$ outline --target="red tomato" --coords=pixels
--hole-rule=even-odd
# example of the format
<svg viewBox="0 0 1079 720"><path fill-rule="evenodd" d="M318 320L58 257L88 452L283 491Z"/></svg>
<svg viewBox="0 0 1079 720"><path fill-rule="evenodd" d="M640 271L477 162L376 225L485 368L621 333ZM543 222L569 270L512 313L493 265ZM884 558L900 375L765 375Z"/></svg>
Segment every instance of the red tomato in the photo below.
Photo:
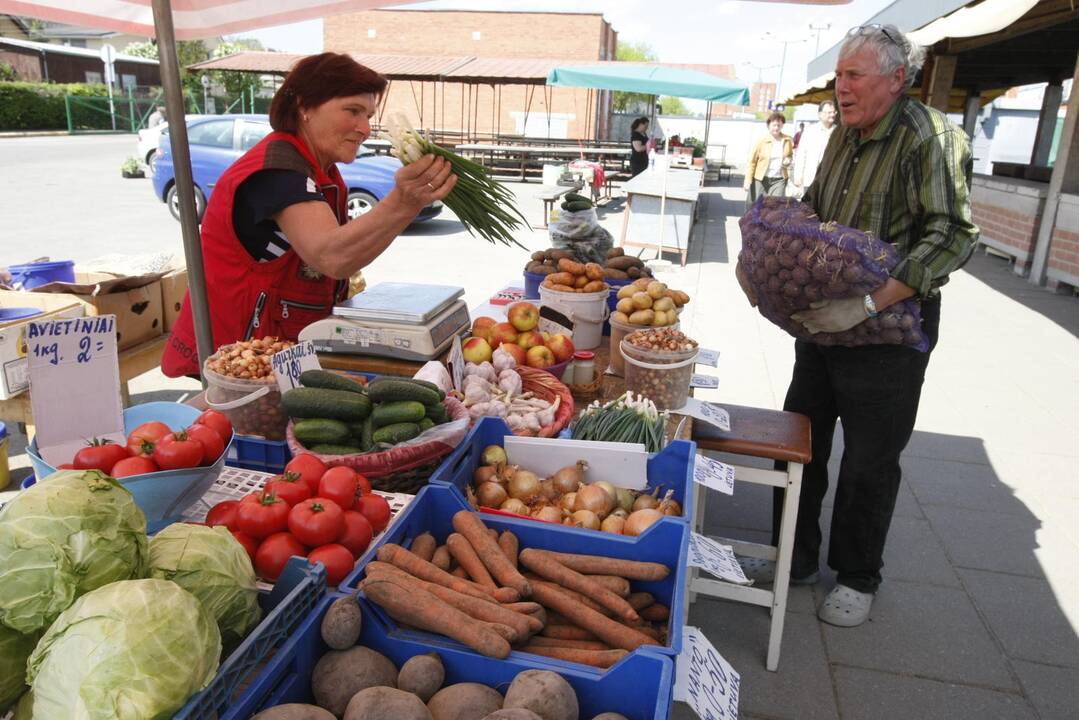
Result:
<svg viewBox="0 0 1079 720"><path fill-rule="evenodd" d="M160 439L172 432L165 423L157 421L151 421L142 424L134 429L127 437L127 447L131 455L145 457L151 457L154 446Z"/></svg>
<svg viewBox="0 0 1079 720"><path fill-rule="evenodd" d="M277 532L264 539L255 553L255 568L258 575L263 578L270 581L276 581L279 577L289 559L293 556L305 557L307 553L305 548L294 536L287 532Z"/></svg>
<svg viewBox="0 0 1079 720"><path fill-rule="evenodd" d="M236 529L246 533L257 539L262 539L287 529L290 506L284 501L271 493L259 492L249 494L241 501L236 513Z"/></svg>
<svg viewBox="0 0 1079 720"><path fill-rule="evenodd" d="M255 538L241 531L230 531L234 538L241 544L248 555L254 563L259 543Z"/></svg>
<svg viewBox="0 0 1079 720"><path fill-rule="evenodd" d="M357 488L354 497L353 505L349 509L356 510L357 503L360 497L367 494L371 494L372 488L370 481L366 477L361 474L357 473L356 477L357 483Z"/></svg>
<svg viewBox="0 0 1079 720"><path fill-rule="evenodd" d="M313 547L333 542L339 537L344 527L343 511L338 504L327 498L317 497L305 500L292 508L288 515L288 529L296 538L308 546Z"/></svg>
<svg viewBox="0 0 1079 720"><path fill-rule="evenodd" d="M321 477L316 495L333 500L341 509L350 508L354 503L358 486L357 473L350 468L341 466L328 469Z"/></svg>
<svg viewBox="0 0 1079 720"><path fill-rule="evenodd" d="M319 547L311 551L308 555L308 561L313 564L320 561L327 569L327 586L338 586L354 568L355 561L350 551L341 544L331 543Z"/></svg>
<svg viewBox="0 0 1079 720"><path fill-rule="evenodd" d="M273 476L265 485L266 491L272 492L287 502L290 506L294 506L311 496L311 490L298 473L285 471L285 473Z"/></svg>
<svg viewBox="0 0 1079 720"><path fill-rule="evenodd" d="M225 441L212 427L195 423L185 430L188 436L201 444L203 451L201 465L211 465L221 456L225 448Z"/></svg>
<svg viewBox="0 0 1079 720"><path fill-rule="evenodd" d="M196 419L195 424L205 425L215 430L221 438L223 442L227 443L232 436L233 432L233 428L231 423L227 416L218 411L212 410L206 410Z"/></svg>
<svg viewBox="0 0 1079 720"><path fill-rule="evenodd" d="M344 528L340 536L336 539L337 543L346 547L356 559L368 548L373 536L373 530L368 520L360 513L352 510L344 512Z"/></svg>
<svg viewBox="0 0 1079 720"><path fill-rule="evenodd" d="M82 448L75 454L73 462L75 469L97 469L109 474L114 465L120 460L129 456L126 446L117 444L110 440L95 438L87 442L87 447Z"/></svg>
<svg viewBox="0 0 1079 720"><path fill-rule="evenodd" d="M57 471L58 470L76 469L73 463L65 463L56 466Z"/></svg>
<svg viewBox="0 0 1079 720"><path fill-rule="evenodd" d="M115 463L110 474L115 478L121 478L148 473L156 472L159 469L154 461L148 457L138 456L134 456L121 459Z"/></svg>
<svg viewBox="0 0 1079 720"><path fill-rule="evenodd" d="M164 436L155 446L153 452L153 459L162 470L168 470L197 467L203 459L203 444L188 436L186 432L182 431Z"/></svg>
<svg viewBox="0 0 1079 720"><path fill-rule="evenodd" d="M381 496L374 494L361 496L357 501L357 507L354 509L362 513L371 525L375 534L380 533L389 523L391 515L391 509L389 503Z"/></svg>
<svg viewBox="0 0 1079 720"><path fill-rule="evenodd" d="M237 518L237 510L241 501L233 500L227 500L214 505L206 516L205 523L209 526L223 525L235 533L238 531Z"/></svg>
<svg viewBox="0 0 1079 720"><path fill-rule="evenodd" d="M293 458L285 467L285 472L293 472L299 474L304 482L309 486L312 495L318 494L319 482L322 476L328 469L326 465L315 456L308 454L300 454Z"/></svg>

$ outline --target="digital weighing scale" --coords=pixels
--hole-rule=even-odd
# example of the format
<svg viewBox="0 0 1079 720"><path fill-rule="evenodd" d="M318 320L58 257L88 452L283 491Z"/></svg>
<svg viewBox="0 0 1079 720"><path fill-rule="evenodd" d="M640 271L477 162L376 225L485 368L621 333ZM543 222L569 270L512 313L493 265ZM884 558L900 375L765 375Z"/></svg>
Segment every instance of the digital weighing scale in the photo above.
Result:
<svg viewBox="0 0 1079 720"><path fill-rule="evenodd" d="M447 349L453 338L470 328L468 308L462 298L464 291L461 287L407 283L380 283L334 307L332 315L305 327L299 334L299 341L310 340L318 352L358 354L382 356L414 361L424 361L434 359Z"/></svg>

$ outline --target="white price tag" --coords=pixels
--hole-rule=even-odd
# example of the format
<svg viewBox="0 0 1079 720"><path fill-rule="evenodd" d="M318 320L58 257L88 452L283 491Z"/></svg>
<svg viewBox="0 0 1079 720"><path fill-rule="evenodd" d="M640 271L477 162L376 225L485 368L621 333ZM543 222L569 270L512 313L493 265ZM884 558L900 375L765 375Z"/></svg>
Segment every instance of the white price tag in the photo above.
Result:
<svg viewBox="0 0 1079 720"><path fill-rule="evenodd" d="M720 354L718 350L699 348L698 355L696 359L696 364L708 365L712 367L717 367Z"/></svg>
<svg viewBox="0 0 1079 720"><path fill-rule="evenodd" d="M686 403L683 407L670 411L679 414L688 415L700 420L707 422L725 432L730 432L730 417L728 412L718 405L693 398L688 398Z"/></svg>
<svg viewBox="0 0 1079 720"><path fill-rule="evenodd" d="M38 448L43 458L53 466L71 461L74 453L92 438L104 438L123 444L125 440L119 381L118 358L116 342L116 319L114 314L29 324L26 333L32 408L37 429Z"/></svg>
<svg viewBox="0 0 1079 720"><path fill-rule="evenodd" d="M750 586L753 582L746 578L731 547L691 531L687 561L688 565L699 568L717 577L730 582Z"/></svg>
<svg viewBox="0 0 1079 720"><path fill-rule="evenodd" d="M463 384L464 372L466 362L463 356L462 346L460 336L455 336L452 341L447 361L450 371L454 389L460 390Z"/></svg>
<svg viewBox="0 0 1079 720"><path fill-rule="evenodd" d="M698 454L694 466L694 481L728 495L733 495L735 475L735 468L729 465Z"/></svg>
<svg viewBox="0 0 1079 720"><path fill-rule="evenodd" d="M273 355L271 360L272 366L279 389L283 393L300 386L300 376L304 371L322 369L320 364L313 343L309 341L304 341Z"/></svg>
<svg viewBox="0 0 1079 720"><path fill-rule="evenodd" d="M692 374L690 381L690 388L697 388L714 389L719 387L719 377L711 376L700 374Z"/></svg>
<svg viewBox="0 0 1079 720"><path fill-rule="evenodd" d="M673 693L674 700L687 703L702 720L736 720L738 716L738 707L740 684L740 675L719 653L698 628L683 626L683 649L677 659L675 685Z"/></svg>

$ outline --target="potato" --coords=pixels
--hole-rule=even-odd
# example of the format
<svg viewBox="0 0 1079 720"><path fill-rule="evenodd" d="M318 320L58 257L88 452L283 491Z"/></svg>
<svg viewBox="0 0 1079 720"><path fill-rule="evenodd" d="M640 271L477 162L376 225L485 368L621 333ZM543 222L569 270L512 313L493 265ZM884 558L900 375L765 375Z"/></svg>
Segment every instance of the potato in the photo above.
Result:
<svg viewBox="0 0 1079 720"><path fill-rule="evenodd" d="M543 275L549 275L554 273L557 271L555 267L545 263L534 265L535 268L532 272Z"/></svg>
<svg viewBox="0 0 1079 720"><path fill-rule="evenodd" d="M418 697L410 693L393 688L380 686L368 688L356 693L349 701L344 714L344 720L383 720L390 717L396 720L431 720L431 714Z"/></svg>
<svg viewBox="0 0 1079 720"><path fill-rule="evenodd" d="M276 706L260 712L251 718L251 720L337 720L333 714L323 708L313 705L297 703L289 703Z"/></svg>
<svg viewBox="0 0 1079 720"><path fill-rule="evenodd" d="M626 314L630 314L636 310L632 300L629 298L621 298L616 305L616 310Z"/></svg>
<svg viewBox="0 0 1079 720"><path fill-rule="evenodd" d="M547 275L545 279L553 284L559 284L574 287L575 278L573 274L562 271L561 271Z"/></svg>
<svg viewBox="0 0 1079 720"><path fill-rule="evenodd" d="M503 706L503 698L497 691L485 685L474 683L458 683L444 688L432 697L427 706L434 720L480 720Z"/></svg>
<svg viewBox="0 0 1079 720"><path fill-rule="evenodd" d="M558 269L562 272L567 272L576 275L584 275L584 265L570 258L560 258L558 261Z"/></svg>
<svg viewBox="0 0 1079 720"><path fill-rule="evenodd" d="M425 703L441 688L445 678L445 672L440 658L435 652L426 654L414 656L404 663L399 672L398 679L398 689L413 693Z"/></svg>
<svg viewBox="0 0 1079 720"><path fill-rule="evenodd" d="M654 318L654 311L650 309L643 309L635 312L629 316L628 321L630 324L641 325L651 325Z"/></svg>
<svg viewBox="0 0 1079 720"><path fill-rule="evenodd" d="M503 708L483 718L483 720L543 720L540 716L530 710L523 708L519 708L507 709Z"/></svg>
<svg viewBox="0 0 1079 720"><path fill-rule="evenodd" d="M592 280L582 287L582 292L586 293L601 292L608 289L608 285L602 280Z"/></svg>
<svg viewBox="0 0 1079 720"><path fill-rule="evenodd" d="M547 255L554 261L557 262L563 258L573 260L574 257L572 252L564 249L553 249L553 248L546 251Z"/></svg>
<svg viewBox="0 0 1079 720"><path fill-rule="evenodd" d="M637 290L632 284L621 287L618 291L617 296L618 299L630 298Z"/></svg>
<svg viewBox="0 0 1079 720"><path fill-rule="evenodd" d="M573 285L576 288L582 288L590 282L589 278L586 275L583 274L579 275L575 275Z"/></svg>
<svg viewBox="0 0 1079 720"><path fill-rule="evenodd" d="M649 278L643 278L643 277L634 281L633 285L640 291L645 291L650 284L654 281Z"/></svg>
<svg viewBox="0 0 1079 720"><path fill-rule="evenodd" d="M638 267L631 267L627 272L627 277L633 279L637 279L641 277L642 273L642 269Z"/></svg>
<svg viewBox="0 0 1079 720"><path fill-rule="evenodd" d="M654 310L654 316L651 324L654 326L664 326L670 324L667 312L660 310Z"/></svg>
<svg viewBox="0 0 1079 720"><path fill-rule="evenodd" d="M604 269L604 276L609 279L622 280L628 279L629 275L624 271L609 267Z"/></svg>
<svg viewBox="0 0 1079 720"><path fill-rule="evenodd" d="M677 290L674 292L675 296L673 298L677 306L680 307L686 304L690 301L690 296L683 291Z"/></svg>
<svg viewBox="0 0 1079 720"><path fill-rule="evenodd" d="M360 691L371 687L382 686L396 688L398 672L393 663L383 655L366 647L356 646L344 651L332 650L323 655L314 668L311 679L312 693L317 704L339 717L343 715L351 697Z"/></svg>
<svg viewBox="0 0 1079 720"><path fill-rule="evenodd" d="M598 715L591 719L594 720L630 720L625 716L619 713L609 712L605 712Z"/></svg>
<svg viewBox="0 0 1079 720"><path fill-rule="evenodd" d="M646 292L654 299L662 298L667 290L667 286L663 283L656 281L652 281L646 288Z"/></svg>
<svg viewBox="0 0 1079 720"><path fill-rule="evenodd" d="M552 289L557 291L571 293L576 292L577 288L569 285L557 284L553 283L549 284L545 282L544 285Z"/></svg>
<svg viewBox="0 0 1079 720"><path fill-rule="evenodd" d="M638 310L642 310L651 308L653 303L653 298L645 292L637 292L632 295L632 301L634 305Z"/></svg>
<svg viewBox="0 0 1079 720"><path fill-rule="evenodd" d="M606 255L608 259L619 257L624 255L624 249L621 247L612 247L607 251Z"/></svg>
<svg viewBox="0 0 1079 720"><path fill-rule="evenodd" d="M584 268L585 274L589 280L602 280L604 277L604 267L596 263L585 263Z"/></svg>
<svg viewBox="0 0 1079 720"><path fill-rule="evenodd" d="M534 261L541 262L547 257L545 251L540 250L532 253L530 258Z"/></svg>
<svg viewBox="0 0 1079 720"><path fill-rule="evenodd" d="M577 697L573 689L565 679L556 673L543 670L526 670L516 676L507 691L503 708L524 708L533 711L544 720L578 720L579 710Z"/></svg>
<svg viewBox="0 0 1079 720"><path fill-rule="evenodd" d="M640 268L643 264L639 258L624 255L619 257L609 258L606 263L606 266L620 270L627 271L631 268L636 267Z"/></svg>
<svg viewBox="0 0 1079 720"><path fill-rule="evenodd" d="M659 298L654 301L652 306L654 310L667 312L675 308L674 300L669 296L666 295Z"/></svg>
<svg viewBox="0 0 1079 720"><path fill-rule="evenodd" d="M628 315L625 313L620 311L616 311L610 314L610 319L623 324L627 324L629 322Z"/></svg>
<svg viewBox="0 0 1079 720"><path fill-rule="evenodd" d="M320 629L322 638L330 648L337 650L346 650L356 644L362 629L362 612L355 598L350 596L337 599L333 602L323 618Z"/></svg>

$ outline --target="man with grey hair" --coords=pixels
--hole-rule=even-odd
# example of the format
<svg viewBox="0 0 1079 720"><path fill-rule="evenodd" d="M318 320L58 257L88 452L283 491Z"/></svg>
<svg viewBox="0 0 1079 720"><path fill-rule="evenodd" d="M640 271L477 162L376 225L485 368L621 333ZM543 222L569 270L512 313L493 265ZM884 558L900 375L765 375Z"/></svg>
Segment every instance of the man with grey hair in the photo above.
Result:
<svg viewBox="0 0 1079 720"><path fill-rule="evenodd" d="M869 296L819 302L792 317L812 333L846 331L895 303L912 297L920 303L923 327L930 344L928 353L898 345L828 346L797 340L794 371L783 409L808 415L812 424L812 461L804 470L791 571L791 583L816 583L822 538L818 520L828 485L828 463L837 418L842 420L844 446L832 516L828 564L836 571L838 583L819 608L818 617L829 624L851 627L865 622L881 580L882 557L901 477L900 456L913 431L926 368L938 334L941 286L972 254L978 232L971 218L970 193L972 158L968 136L943 114L907 96L925 53L892 25L870 25L852 29L841 49L836 68L835 88L842 126L831 136L815 179L803 197L822 219L865 230L895 246L901 259L884 285Z"/></svg>

